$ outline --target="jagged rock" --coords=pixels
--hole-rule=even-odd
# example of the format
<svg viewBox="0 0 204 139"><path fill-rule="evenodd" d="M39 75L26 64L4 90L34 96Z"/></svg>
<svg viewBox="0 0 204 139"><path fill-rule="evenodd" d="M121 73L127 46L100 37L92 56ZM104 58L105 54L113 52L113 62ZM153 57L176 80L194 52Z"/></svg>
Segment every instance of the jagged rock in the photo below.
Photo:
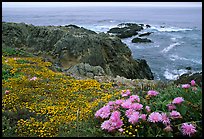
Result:
<svg viewBox="0 0 204 139"><path fill-rule="evenodd" d="M118 25L119 27L112 28L107 32L110 33L115 33L116 35L117 36L121 38L126 38L131 37L138 34L138 31L141 31L143 28L141 24L137 25L139 24L131 23L123 23Z"/></svg>
<svg viewBox="0 0 204 139"><path fill-rule="evenodd" d="M132 39L132 43L150 43L153 42L149 39L145 38L139 38L137 37Z"/></svg>
<svg viewBox="0 0 204 139"><path fill-rule="evenodd" d="M148 36L152 33L150 32L146 32L148 33L139 34L138 36L140 37L144 36Z"/></svg>
<svg viewBox="0 0 204 139"><path fill-rule="evenodd" d="M151 26L147 24L146 27L148 28L152 27Z"/></svg>
<svg viewBox="0 0 204 139"><path fill-rule="evenodd" d="M49 59L53 64L57 64L61 69L61 70L68 69L80 63L86 63L92 66L100 66L104 71L107 75L116 77L117 75L125 77L129 79L153 79L153 75L150 69L145 60L134 60L131 54L131 52L127 45L122 42L120 38L108 34L102 33L97 34L96 32L86 29L82 27L79 28L72 25L67 27L63 26L37 26L29 25L22 23L2 23L2 45L8 47L23 48L27 51L39 54L37 55ZM85 74L81 69L80 74ZM93 76L90 73L89 76Z"/></svg>

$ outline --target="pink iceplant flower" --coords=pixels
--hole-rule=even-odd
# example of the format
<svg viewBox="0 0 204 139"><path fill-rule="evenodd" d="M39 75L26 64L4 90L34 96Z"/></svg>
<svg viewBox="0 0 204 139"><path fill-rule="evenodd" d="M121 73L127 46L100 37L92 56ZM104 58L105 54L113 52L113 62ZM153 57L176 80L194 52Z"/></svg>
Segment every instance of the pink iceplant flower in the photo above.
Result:
<svg viewBox="0 0 204 139"><path fill-rule="evenodd" d="M196 128L196 127L191 124L185 123L183 123L181 127L181 130L184 136L185 135L192 136L196 131L197 133Z"/></svg>
<svg viewBox="0 0 204 139"><path fill-rule="evenodd" d="M162 120L163 124L168 125L170 124L170 120L168 116L167 117L166 113L161 113Z"/></svg>
<svg viewBox="0 0 204 139"><path fill-rule="evenodd" d="M147 112L151 112L151 110L149 106L146 106L145 108Z"/></svg>
<svg viewBox="0 0 204 139"><path fill-rule="evenodd" d="M111 125L110 126L110 122L111 121L107 120L105 121L101 124L101 128L106 130L110 129Z"/></svg>
<svg viewBox="0 0 204 139"><path fill-rule="evenodd" d="M178 97L174 98L175 99L171 102L174 104L180 104L184 101L183 97Z"/></svg>
<svg viewBox="0 0 204 139"><path fill-rule="evenodd" d="M120 105L125 101L123 100L119 99L121 100L117 100L116 99L115 104Z"/></svg>
<svg viewBox="0 0 204 139"><path fill-rule="evenodd" d="M115 104L115 102L113 101L109 101L108 105L111 106Z"/></svg>
<svg viewBox="0 0 204 139"><path fill-rule="evenodd" d="M133 102L136 100L138 102L140 102L140 99L138 95L131 95L129 98L130 101Z"/></svg>
<svg viewBox="0 0 204 139"><path fill-rule="evenodd" d="M191 80L190 84L191 82L191 86L195 86L196 82L195 84L195 80Z"/></svg>
<svg viewBox="0 0 204 139"><path fill-rule="evenodd" d="M133 112L133 114L129 117L128 121L132 124L134 124L138 122L140 115L139 117L139 112Z"/></svg>
<svg viewBox="0 0 204 139"><path fill-rule="evenodd" d="M101 117L102 119L107 118L109 117L110 113L110 107L111 106L108 105L104 106L95 113L95 116L96 118Z"/></svg>
<svg viewBox="0 0 204 139"><path fill-rule="evenodd" d="M132 103L131 108L137 110L141 110L143 107L143 105L138 103Z"/></svg>
<svg viewBox="0 0 204 139"><path fill-rule="evenodd" d="M149 90L148 93L149 96L152 97L150 96L155 96L159 94L159 92L153 90Z"/></svg>
<svg viewBox="0 0 204 139"><path fill-rule="evenodd" d="M125 114L129 119L130 117L133 113L133 112L137 112L136 111L132 109L127 109L129 110L126 110Z"/></svg>
<svg viewBox="0 0 204 139"><path fill-rule="evenodd" d="M188 84L184 84L183 83L182 88L186 89L190 88L190 85Z"/></svg>
<svg viewBox="0 0 204 139"><path fill-rule="evenodd" d="M181 114L178 112L173 110L170 114L171 117L174 118L181 118Z"/></svg>
<svg viewBox="0 0 204 139"><path fill-rule="evenodd" d="M167 106L169 111L176 109L176 106L173 104L168 104Z"/></svg>
<svg viewBox="0 0 204 139"><path fill-rule="evenodd" d="M141 114L140 117L143 121L145 121L147 116L147 114Z"/></svg>
<svg viewBox="0 0 204 139"><path fill-rule="evenodd" d="M121 128L121 127L123 124L122 120L120 118L120 112L118 111L114 111L111 115L109 120L104 121L101 125L101 128L107 130L108 130L108 132L114 131L116 129Z"/></svg>
<svg viewBox="0 0 204 139"><path fill-rule="evenodd" d="M132 102L128 100L124 101L121 105L122 107L127 109L131 108L132 104Z"/></svg>
<svg viewBox="0 0 204 139"><path fill-rule="evenodd" d="M148 120L149 121L154 123L162 121L162 115L158 112L153 112L149 115Z"/></svg>

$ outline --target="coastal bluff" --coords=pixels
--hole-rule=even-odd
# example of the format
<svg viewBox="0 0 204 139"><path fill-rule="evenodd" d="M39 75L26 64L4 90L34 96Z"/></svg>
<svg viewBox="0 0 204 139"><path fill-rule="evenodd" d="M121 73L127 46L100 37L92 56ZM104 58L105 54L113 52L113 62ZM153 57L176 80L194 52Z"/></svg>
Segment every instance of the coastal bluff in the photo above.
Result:
<svg viewBox="0 0 204 139"><path fill-rule="evenodd" d="M144 79L153 80L154 78L150 68L145 59L133 59L131 51L126 44L123 43L119 37L105 33L97 33L93 31L75 25L55 26L35 26L30 24L20 23L2 22L2 47L9 47L19 49L30 52L37 56L40 56L51 62L58 67L64 70L62 71L69 72L69 68L73 71L79 67L75 65L79 65L81 67L85 66L89 68L80 68L83 69L88 69L92 71L93 77L95 73L105 74L111 76L116 77L117 75L129 79Z"/></svg>

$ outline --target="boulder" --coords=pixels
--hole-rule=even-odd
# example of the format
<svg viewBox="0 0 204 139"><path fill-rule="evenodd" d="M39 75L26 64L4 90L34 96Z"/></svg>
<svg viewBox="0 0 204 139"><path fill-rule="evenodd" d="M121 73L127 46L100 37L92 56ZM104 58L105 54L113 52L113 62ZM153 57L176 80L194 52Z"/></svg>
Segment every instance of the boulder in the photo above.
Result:
<svg viewBox="0 0 204 139"><path fill-rule="evenodd" d="M122 23L118 25L118 27L111 28L107 33L113 33L120 38L126 38L131 37L138 34L138 30L139 31L143 30L143 28L142 24L128 23Z"/></svg>
<svg viewBox="0 0 204 139"><path fill-rule="evenodd" d="M132 39L132 43L150 43L153 42L149 39L145 38L139 38L137 37Z"/></svg>
<svg viewBox="0 0 204 139"><path fill-rule="evenodd" d="M138 36L140 37L144 36L148 36L152 33L150 32L146 32L148 33L139 34Z"/></svg>
<svg viewBox="0 0 204 139"><path fill-rule="evenodd" d="M24 50L37 54L39 56L46 58L55 65L59 66L62 71L72 68L72 72L75 72L84 75L92 76L104 73L93 70L93 67L90 68L90 66L100 66L103 70L106 75L112 76L116 77L117 75L125 77L129 79L153 79L153 75L150 69L145 60L138 60L133 59L131 52L127 45L122 42L121 39L115 36L104 33L97 34L96 32L86 29L82 27L79 28L72 25L67 27L63 26L37 26L29 25L22 23L2 23L2 43L5 47L24 48ZM84 68L79 68L79 63L87 63L81 67Z"/></svg>
<svg viewBox="0 0 204 139"><path fill-rule="evenodd" d="M105 73L102 67L98 66L92 66L87 63L80 63L78 64L77 64L73 66L68 69L64 70L67 73L65 74L72 76L70 75L75 75L83 77L85 77L85 76L90 78L94 78L94 76L104 76L105 74Z"/></svg>
<svg viewBox="0 0 204 139"><path fill-rule="evenodd" d="M147 24L146 27L148 28L152 27L151 26Z"/></svg>

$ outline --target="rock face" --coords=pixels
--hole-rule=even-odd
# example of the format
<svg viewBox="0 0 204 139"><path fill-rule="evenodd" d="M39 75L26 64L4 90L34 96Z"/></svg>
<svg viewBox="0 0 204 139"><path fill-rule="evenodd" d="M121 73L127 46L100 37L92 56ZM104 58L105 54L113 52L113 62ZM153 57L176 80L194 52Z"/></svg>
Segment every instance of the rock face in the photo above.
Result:
<svg viewBox="0 0 204 139"><path fill-rule="evenodd" d="M37 26L29 25L22 23L8 23L2 22L2 46L7 47L11 47L20 48L33 53L39 56L44 57L50 61L63 69L77 68L77 64L82 63L86 63L91 66L100 66L106 74L112 76L116 77L117 75L125 77L129 79L153 79L153 75L150 69L145 60L134 60L132 56L130 50L118 37L103 33L96 34L96 32L80 27L74 25L62 26Z"/></svg>
<svg viewBox="0 0 204 139"><path fill-rule="evenodd" d="M141 38L135 37L137 38L132 39L132 43L150 43L153 42L149 39L145 38Z"/></svg>
<svg viewBox="0 0 204 139"><path fill-rule="evenodd" d="M140 23L139 25L134 23L121 23L123 24L119 24L118 27L112 28L108 31L108 33L112 33L117 34L115 35L121 38L126 38L131 37L138 34L138 30L139 31L143 30L143 27Z"/></svg>
<svg viewBox="0 0 204 139"><path fill-rule="evenodd" d="M86 63L80 63L78 64L77 64L73 66L69 69L65 70L68 75L70 74L72 75L83 76L81 77L86 76L84 77L94 78L94 76L104 76L105 74L105 73L102 67L98 66L92 66Z"/></svg>

